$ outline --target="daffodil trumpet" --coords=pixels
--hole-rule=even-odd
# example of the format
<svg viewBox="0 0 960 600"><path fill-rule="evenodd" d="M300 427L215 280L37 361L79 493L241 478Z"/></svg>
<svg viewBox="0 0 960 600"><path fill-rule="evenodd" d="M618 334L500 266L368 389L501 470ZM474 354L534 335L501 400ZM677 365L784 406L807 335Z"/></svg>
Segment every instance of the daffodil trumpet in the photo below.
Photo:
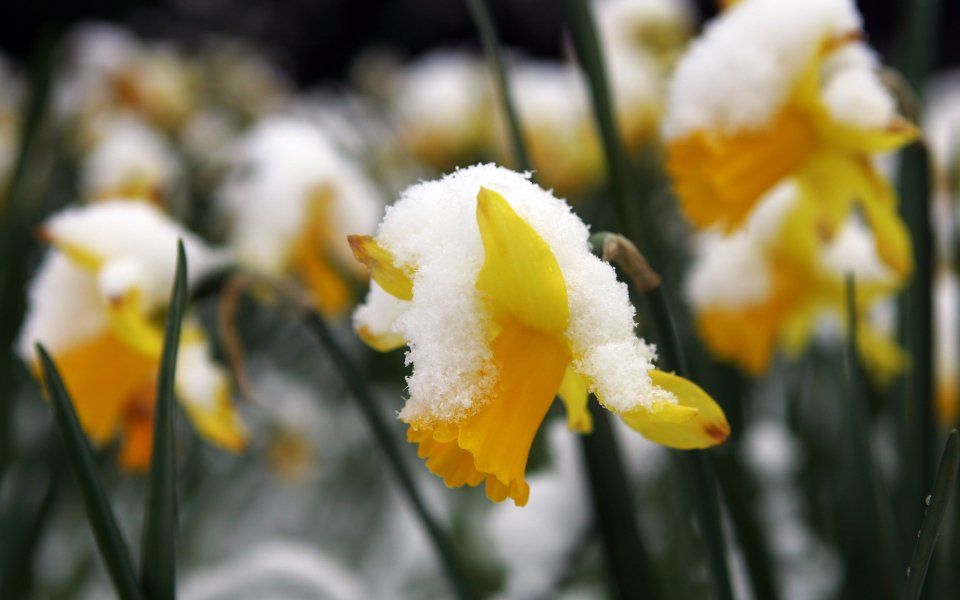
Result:
<svg viewBox="0 0 960 600"><path fill-rule="evenodd" d="M570 429L587 434L592 426L587 404L590 393L634 430L655 442L681 449L705 448L725 441L730 428L719 406L702 389L684 378L652 368L653 350L633 333L633 308L612 267L590 254L587 229L566 205L519 174L491 165L479 165L408 189L382 223L377 237L350 235L349 242L357 259L369 268L374 282L366 304L354 315L357 332L371 346L382 351L407 344L414 371L408 382L411 395L400 415L428 468L452 487L485 485L488 498L525 504L530 494L524 472L532 441L556 395L563 400Z"/></svg>

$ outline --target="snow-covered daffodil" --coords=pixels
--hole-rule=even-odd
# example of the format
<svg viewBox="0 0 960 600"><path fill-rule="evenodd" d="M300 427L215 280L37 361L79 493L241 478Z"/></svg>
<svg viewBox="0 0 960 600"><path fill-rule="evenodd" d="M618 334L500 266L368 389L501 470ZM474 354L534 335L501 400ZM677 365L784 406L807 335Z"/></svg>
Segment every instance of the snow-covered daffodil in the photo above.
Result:
<svg viewBox="0 0 960 600"><path fill-rule="evenodd" d="M810 219L803 218L808 212L802 205L803 199L796 181L787 180L765 196L740 230L728 235L713 231L701 236L698 252L687 281L687 295L695 311L698 328L706 344L718 357L733 362L753 376L767 371L777 348L794 357L806 347L818 324L825 316L844 317L846 308L845 277L849 273L856 277L858 308L858 347L868 369L881 383L901 372L906 365L906 356L893 340L867 318L870 309L883 299L889 299L905 281L878 257L872 233L858 218L850 217L828 244L817 244Z"/></svg>
<svg viewBox="0 0 960 600"><path fill-rule="evenodd" d="M66 210L51 217L43 226L42 233L52 246L31 285L26 320L18 342L18 350L22 358L36 369L35 343L42 343L55 359L74 402L81 425L94 443L103 445L119 437L121 441L120 465L133 471L147 468L151 454L156 381L162 347L164 314L174 276L177 238L183 239L193 282L220 259L196 237L178 226L149 204L116 200ZM211 359L208 340L197 322L188 315L185 319L177 363L175 393L197 431L210 442L233 452L241 451L246 441L246 429L231 402L229 380L224 370Z"/></svg>
<svg viewBox="0 0 960 600"><path fill-rule="evenodd" d="M91 147L86 151L81 164L81 177L85 197L89 202L115 198L125 198L148 201L163 206L169 198L179 173L179 165L176 155L165 137L159 132L133 114L121 114L113 117L103 125Z"/></svg>
<svg viewBox="0 0 960 600"><path fill-rule="evenodd" d="M318 308L328 315L342 314L353 302L352 281L363 274L342 242L344 236L353 232L372 232L384 206L376 190L359 167L342 155L317 128L304 119L290 117L271 117L260 122L239 142L234 162L219 193L219 202L229 224L228 243L240 261L257 270L274 276L295 275L311 294Z"/></svg>
<svg viewBox="0 0 960 600"><path fill-rule="evenodd" d="M478 57L464 53L449 51L434 51L418 58L398 73L391 83L392 102L401 143L417 158L436 169L445 170L475 160L486 149L490 136L489 124L493 89L482 62Z"/></svg>
<svg viewBox="0 0 960 600"><path fill-rule="evenodd" d="M625 285L617 281L613 268L590 253L587 228L565 203L529 181L525 176L490 164L460 170L443 178L409 187L387 212L375 236L350 236L355 257L369 267L374 281L366 303L355 313L355 325L362 338L381 351L407 344L412 373L407 381L410 396L399 415L429 469L451 486L485 484L487 496L498 502L511 497L518 506L526 503L530 491L524 473L531 443L556 395L565 402L570 428L586 433L592 427L587 406L589 392L641 434L657 442L677 448L705 448L725 441L730 429L721 409L704 391L686 379L653 369L654 350L634 334L634 313Z"/></svg>
<svg viewBox="0 0 960 600"><path fill-rule="evenodd" d="M720 14L681 58L670 85L663 133L668 145L668 167L684 212L697 227L720 226L729 231L741 225L762 197L782 180L793 178L814 215L821 238L830 239L837 233L857 205L874 233L879 257L901 277L911 273L912 259L908 235L897 214L897 196L873 164L874 155L899 148L915 138L918 130L897 113L896 101L880 81L878 59L862 41L861 18L851 0L743 0Z"/></svg>

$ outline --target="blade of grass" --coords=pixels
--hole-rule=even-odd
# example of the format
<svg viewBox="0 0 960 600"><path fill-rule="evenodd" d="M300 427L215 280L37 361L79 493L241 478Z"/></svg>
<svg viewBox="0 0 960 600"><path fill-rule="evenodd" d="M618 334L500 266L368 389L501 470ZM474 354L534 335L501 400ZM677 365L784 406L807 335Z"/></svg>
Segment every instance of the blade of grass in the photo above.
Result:
<svg viewBox="0 0 960 600"><path fill-rule="evenodd" d="M78 484L93 534L118 596L123 600L136 600L141 596L128 548L119 529L95 465L93 450L79 423L71 398L53 361L41 344L36 346L41 365L45 384L53 406L56 422L64 441L67 460Z"/></svg>
<svg viewBox="0 0 960 600"><path fill-rule="evenodd" d="M960 468L960 435L955 428L950 433L942 455L931 495L925 499L926 505L919 534L907 574L904 597L908 600L914 600L920 597L937 540L941 532L945 514L957 487L958 466Z"/></svg>
<svg viewBox="0 0 960 600"><path fill-rule="evenodd" d="M304 310L303 322L320 344L334 365L343 382L354 398L397 480L433 544L456 597L462 599L469 599L477 597L468 579L459 554L447 532L439 523L422 496L405 458L399 441L386 421L380 408L367 386L366 381L358 368L332 335L322 317L313 310Z"/></svg>
<svg viewBox="0 0 960 600"><path fill-rule="evenodd" d="M609 413L594 401L590 401L589 406L594 424L592 433L580 436L582 453L585 461L593 506L605 553L607 566L620 598L660 598L659 584L651 566L651 561L639 535L639 528L619 446L613 435Z"/></svg>
<svg viewBox="0 0 960 600"><path fill-rule="evenodd" d="M603 57L594 20L586 0L564 0L574 49L589 84L595 120L601 135L607 164L610 190L615 203L620 226L625 235L642 248L644 243L632 214L634 196L628 170L629 160L619 133L611 99ZM717 595L724 600L733 598L721 521L715 474L701 451L685 451L681 456L681 462L693 487L692 494L700 527L706 543L712 578ZM689 373L677 330L672 317L664 288L661 284L646 294L653 320L660 334L658 349L667 369L672 369L683 376Z"/></svg>
<svg viewBox="0 0 960 600"><path fill-rule="evenodd" d="M29 597L36 572L35 561L37 547L45 531L59 495L63 465L63 453L59 441L53 438L57 434L51 426L50 434L46 435L45 457L26 461L22 466L23 472L22 477L11 476L15 492L8 511L0 524L0 531L4 531L4 543L0 545L0 598L11 600Z"/></svg>
<svg viewBox="0 0 960 600"><path fill-rule="evenodd" d="M182 240L178 240L177 249L176 272L165 325L164 341L157 386L150 471L147 482L142 543L141 582L145 595L154 600L175 598L175 572L177 517L175 442L175 374L183 316L187 302L187 264Z"/></svg>
<svg viewBox="0 0 960 600"><path fill-rule="evenodd" d="M500 101L506 117L515 160L518 170L529 171L532 164L527 151L522 131L510 90L509 81L502 50L488 7L485 0L467 0L467 4L479 32L489 66L496 79Z"/></svg>

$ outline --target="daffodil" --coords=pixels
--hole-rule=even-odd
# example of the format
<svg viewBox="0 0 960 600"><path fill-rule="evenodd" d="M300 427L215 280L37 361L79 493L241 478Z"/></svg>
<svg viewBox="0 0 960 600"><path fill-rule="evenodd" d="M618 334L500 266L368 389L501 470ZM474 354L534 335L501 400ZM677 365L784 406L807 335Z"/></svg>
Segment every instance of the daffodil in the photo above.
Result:
<svg viewBox="0 0 960 600"><path fill-rule="evenodd" d="M17 344L21 357L36 369L35 343L40 342L49 350L57 364L75 404L80 423L94 443L102 445L121 437L120 463L126 468L140 471L148 467L152 444L152 417L163 336L163 315L174 277L177 238L184 239L192 282L217 263L218 257L192 234L181 229L150 204L112 201L66 210L48 219L41 232L52 245L31 286L25 324ZM185 320L177 364L175 391L193 426L207 440L230 451L241 451L246 441L245 428L230 399L230 386L225 372L212 360L207 337L196 321L188 316Z"/></svg>
<svg viewBox="0 0 960 600"><path fill-rule="evenodd" d="M103 127L92 147L86 152L81 165L81 176L85 199L92 201L116 198L126 198L151 202L162 206L169 200L179 174L179 165L175 154L169 143L162 134L133 114L113 116Z"/></svg>
<svg viewBox="0 0 960 600"><path fill-rule="evenodd" d="M556 395L564 400L571 429L589 432L588 392L643 436L676 448L702 448L723 442L730 429L718 404L691 381L653 369L654 350L634 334L634 313L625 285L617 281L613 268L590 253L587 228L566 204L517 173L488 164L460 170L441 179L412 186L388 210L375 236L350 236L355 257L369 267L374 282L366 303L355 314L356 331L374 348L385 350L406 344L413 371L407 380L409 397L399 416L429 469L451 486L485 484L487 496L498 502L510 497L518 506L526 503L529 492L525 471L530 445Z"/></svg>
<svg viewBox="0 0 960 600"><path fill-rule="evenodd" d="M491 83L479 58L468 54L448 51L436 51L422 56L399 72L392 83L391 92L400 140L416 157L438 170L444 170L475 160L488 144L492 93Z"/></svg>
<svg viewBox="0 0 960 600"><path fill-rule="evenodd" d="M88 23L78 27L71 33L69 41L69 60L62 78L57 84L58 102L64 113L86 120L119 110L134 112L161 129L171 132L176 131L197 105L200 79L198 71L179 50L169 44L143 42L127 30L103 23Z"/></svg>
<svg viewBox="0 0 960 600"><path fill-rule="evenodd" d="M600 184L605 174L602 152L591 115L587 89L578 71L569 65L544 61L526 61L518 64L511 72L511 86L520 122L523 126L524 140L530 152L532 163L537 166L538 180L561 196L576 197ZM501 148L509 147L504 141Z"/></svg>
<svg viewBox="0 0 960 600"><path fill-rule="evenodd" d="M663 133L668 143L668 167L685 214L698 227L718 225L729 231L741 225L762 197L784 179L794 179L811 209L822 238L834 236L857 205L875 234L877 250L883 261L902 277L911 271L912 260L908 235L896 212L896 195L871 162L875 154L899 148L917 137L916 129L897 113L896 101L880 81L878 59L862 41L861 19L851 0L743 0L722 13L691 46L679 62L669 92Z"/></svg>
<svg viewBox="0 0 960 600"><path fill-rule="evenodd" d="M228 242L240 261L253 268L274 276L295 275L311 294L318 308L330 315L342 314L353 302L351 283L358 276L357 267L341 239L350 232L373 230L383 207L378 193L359 168L339 152L318 129L305 120L291 117L271 117L260 122L239 142L234 162L218 194L220 205L228 221Z"/></svg>
<svg viewBox="0 0 960 600"><path fill-rule="evenodd" d="M810 233L810 220L804 218L803 199L797 182L789 180L773 189L751 214L743 228L729 235L713 231L702 236L698 253L687 281L687 294L695 311L698 328L707 346L721 358L733 362L753 376L766 372L778 347L793 357L806 347L818 323L826 316L845 316L846 299L845 280L847 273L855 275L857 286L858 314L864 315L859 324L858 348L867 365L880 381L887 381L906 366L905 354L882 330L872 325L865 313L884 299L888 299L903 285L903 280L878 257L872 233L858 218L850 217L829 243L817 245Z"/></svg>

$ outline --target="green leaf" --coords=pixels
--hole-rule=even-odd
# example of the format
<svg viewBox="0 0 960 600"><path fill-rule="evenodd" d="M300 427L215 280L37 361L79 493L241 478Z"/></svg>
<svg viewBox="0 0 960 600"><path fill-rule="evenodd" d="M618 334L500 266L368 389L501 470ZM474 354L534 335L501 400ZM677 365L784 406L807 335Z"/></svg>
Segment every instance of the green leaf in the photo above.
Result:
<svg viewBox="0 0 960 600"><path fill-rule="evenodd" d="M37 344L36 348L39 356L45 384L53 406L56 422L64 441L67 461L75 475L87 513L88 519L100 552L119 597L124 600L133 600L141 597L129 552L118 526L96 468L93 450L79 423L71 398L53 361L42 345Z"/></svg>
<svg viewBox="0 0 960 600"><path fill-rule="evenodd" d="M610 190L616 207L619 225L624 235L644 250L638 223L633 214L635 200L633 186L629 171L630 162L618 129L598 33L590 7L586 0L564 0L573 46L589 85L595 120L600 133L606 159ZM714 588L720 599L732 599L733 595L725 552L726 546L720 520L720 509L715 474L703 451L696 450L683 453L680 461L691 487L690 493L708 553ZM657 286L644 295L657 329L662 368L672 369L682 376L689 376L686 359L676 326L671 315L670 302L662 286Z"/></svg>
<svg viewBox="0 0 960 600"><path fill-rule="evenodd" d="M154 423L152 455L147 487L142 543L141 581L145 593L151 600L172 599L176 596L175 551L177 520L176 467L175 456L175 374L183 316L187 302L187 265L182 240L178 240L176 273L166 320L164 342L158 379Z"/></svg>
<svg viewBox="0 0 960 600"><path fill-rule="evenodd" d="M507 118L517 170L526 171L532 170L531 161L525 145L523 133L512 97L502 51L494 25L485 0L466 0L471 14L480 34L486 57L496 77L500 100Z"/></svg>
<svg viewBox="0 0 960 600"><path fill-rule="evenodd" d="M958 466L960 468L960 433L954 428L949 436L943 452L935 479L932 493L925 500L926 505L917 541L907 574L905 597L908 600L919 598L923 588L924 582L937 541L943 528L944 516L957 487Z"/></svg>

